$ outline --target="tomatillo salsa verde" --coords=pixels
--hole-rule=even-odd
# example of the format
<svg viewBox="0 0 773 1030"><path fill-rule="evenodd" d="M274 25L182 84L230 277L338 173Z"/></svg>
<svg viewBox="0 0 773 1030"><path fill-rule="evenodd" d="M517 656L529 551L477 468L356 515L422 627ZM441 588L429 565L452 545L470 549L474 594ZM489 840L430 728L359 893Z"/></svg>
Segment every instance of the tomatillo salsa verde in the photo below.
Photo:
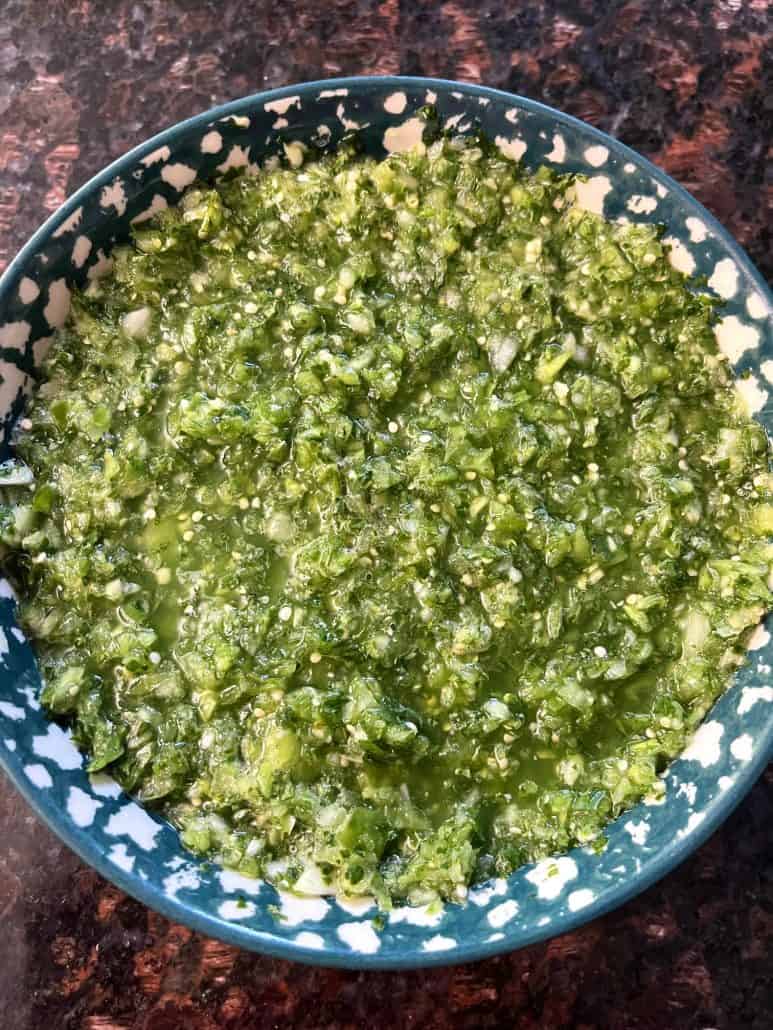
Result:
<svg viewBox="0 0 773 1030"><path fill-rule="evenodd" d="M469 884L579 843L602 847L605 823L642 797L663 791L659 776L725 687L769 601L772 514L767 435L746 416L712 332L714 301L671 266L656 227L606 222L576 205L572 177L541 169L533 175L480 142L451 138L376 162L346 149L310 162L298 143L260 174L190 189L177 207L136 228L130 245L117 249L113 274L76 296L70 322L57 340L18 446L25 463L8 469L2 532L24 580L23 620L37 645L47 709L68 721L93 770L107 769L136 797L161 809L193 852L294 889L417 901L463 897Z"/></svg>

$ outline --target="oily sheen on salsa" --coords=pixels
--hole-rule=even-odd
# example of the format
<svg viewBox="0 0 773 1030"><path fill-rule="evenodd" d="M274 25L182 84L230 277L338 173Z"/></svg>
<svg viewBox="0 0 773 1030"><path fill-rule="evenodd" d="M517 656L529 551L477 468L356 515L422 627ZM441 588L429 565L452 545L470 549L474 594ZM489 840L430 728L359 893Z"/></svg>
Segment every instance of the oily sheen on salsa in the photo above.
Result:
<svg viewBox="0 0 773 1030"><path fill-rule="evenodd" d="M115 252L113 274L81 292L54 347L17 448L22 459L2 509L3 533L23 585L23 618L39 655L45 707L69 723L93 770L106 769L141 801L161 808L191 850L233 868L298 890L374 896L381 902L463 898L470 884L579 843L603 848L605 823L641 798L662 792L661 774L727 684L769 602L772 515L767 435L746 416L712 330L715 300L671 266L656 227L607 222L577 206L572 176L527 171L478 140L443 139L378 162L346 148L312 161L297 143L258 174L194 187Z"/></svg>

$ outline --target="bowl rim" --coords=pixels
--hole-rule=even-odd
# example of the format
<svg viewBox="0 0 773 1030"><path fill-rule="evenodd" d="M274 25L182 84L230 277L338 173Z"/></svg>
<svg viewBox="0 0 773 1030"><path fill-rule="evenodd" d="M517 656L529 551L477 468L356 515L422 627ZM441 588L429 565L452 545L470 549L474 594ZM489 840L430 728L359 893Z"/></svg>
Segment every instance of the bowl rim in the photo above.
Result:
<svg viewBox="0 0 773 1030"><path fill-rule="evenodd" d="M6 762L0 748L0 767L29 805L58 838L101 875L129 895L173 921L246 950L311 965L357 969L409 969L465 963L516 950L574 930L616 908L648 889L700 847L741 802L773 757L773 719L758 740L754 755L738 770L732 787L713 799L701 826L682 839L674 839L631 878L617 883L588 906L528 931L514 930L497 941L460 942L452 953L409 951L404 958L354 952L337 944L319 951L278 937L267 937L246 927L200 911L188 902L166 894L148 882L106 860L105 852L89 831L62 824L61 806L20 776ZM736 264L742 268L771 311L773 307L773 293L764 278L728 230L680 184L646 158L612 136L575 117L521 95L475 83L433 77L360 75L313 80L252 93L172 124L120 156L81 185L39 227L8 264L0 279L0 305L17 284L19 275L39 249L85 200L131 168L145 155L219 119L246 113L264 103L325 89L359 90L365 83L387 88L455 90L469 96L504 102L578 131L646 171L655 181L669 190L704 223L710 233L721 239Z"/></svg>

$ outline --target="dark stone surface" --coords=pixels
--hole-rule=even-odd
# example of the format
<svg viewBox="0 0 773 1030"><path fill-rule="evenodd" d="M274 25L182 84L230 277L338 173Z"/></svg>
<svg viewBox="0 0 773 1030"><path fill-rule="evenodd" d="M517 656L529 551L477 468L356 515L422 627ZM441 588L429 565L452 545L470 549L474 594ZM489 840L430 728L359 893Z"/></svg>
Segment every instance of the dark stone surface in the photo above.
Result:
<svg viewBox="0 0 773 1030"><path fill-rule="evenodd" d="M764 272L771 276L771 184L764 177L773 130L771 12L768 0L552 0L448 0L302 0L285 0L0 0L0 266L8 260L40 221L86 178L134 144L170 123L223 101L266 87L338 74L403 72L479 80L548 102L617 135L678 178L729 227ZM679 869L632 903L570 935L484 963L429 972L366 974L318 970L246 954L171 924L122 894L83 865L38 822L8 784L0 780L0 1026L4 1030L246 1030L250 1028L571 1028L582 1030L766 1030L773 1026L773 768L769 770L727 824Z"/></svg>

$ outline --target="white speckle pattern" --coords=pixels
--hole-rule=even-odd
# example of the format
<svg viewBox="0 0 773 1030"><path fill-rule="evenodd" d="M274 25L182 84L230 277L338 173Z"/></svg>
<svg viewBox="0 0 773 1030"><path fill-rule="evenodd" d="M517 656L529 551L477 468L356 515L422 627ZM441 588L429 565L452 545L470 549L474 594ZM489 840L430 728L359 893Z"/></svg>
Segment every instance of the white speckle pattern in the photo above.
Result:
<svg viewBox="0 0 773 1030"><path fill-rule="evenodd" d="M348 96L348 88L339 88L335 89L322 90L318 95L318 99L329 99L337 97L344 97Z"/></svg>
<svg viewBox="0 0 773 1030"><path fill-rule="evenodd" d="M661 199L666 197L668 194L668 190L663 184L659 183L655 183L655 187L657 195Z"/></svg>
<svg viewBox="0 0 773 1030"><path fill-rule="evenodd" d="M512 920L519 913L519 904L513 899L509 899L494 907L488 912L487 919L488 923L494 928L500 928Z"/></svg>
<svg viewBox="0 0 773 1030"><path fill-rule="evenodd" d="M731 742L730 749L732 755L739 761L748 761L753 757L754 743L753 738L748 734L742 734Z"/></svg>
<svg viewBox="0 0 773 1030"><path fill-rule="evenodd" d="M403 113L407 105L407 98L405 92L399 91L386 96L383 106L388 113L399 115Z"/></svg>
<svg viewBox="0 0 773 1030"><path fill-rule="evenodd" d="M47 769L42 764L34 763L24 767L24 773L33 785L41 789L46 789L53 786L53 781Z"/></svg>
<svg viewBox="0 0 773 1030"><path fill-rule="evenodd" d="M658 200L654 197L638 194L632 196L627 202L626 206L631 212L639 214L650 213L654 211L658 204Z"/></svg>
<svg viewBox="0 0 773 1030"><path fill-rule="evenodd" d="M552 150L546 155L546 159L559 164L564 162L566 157L566 145L563 136L559 133L554 133L552 139Z"/></svg>
<svg viewBox="0 0 773 1030"><path fill-rule="evenodd" d="M107 856L110 861L126 872L131 872L135 863L135 857L129 854L125 844L120 843L112 846Z"/></svg>
<svg viewBox="0 0 773 1030"><path fill-rule="evenodd" d="M161 831L162 826L151 818L140 806L133 802L129 802L121 807L118 811L111 815L105 828L105 833L109 836L117 837L122 836L128 837L144 851L149 851L154 847L156 838Z"/></svg>
<svg viewBox="0 0 773 1030"><path fill-rule="evenodd" d="M100 197L100 205L104 210L113 206L119 216L123 216L126 210L127 204L127 198L123 182L117 176L110 185L103 187Z"/></svg>
<svg viewBox="0 0 773 1030"><path fill-rule="evenodd" d="M181 191L194 182L197 174L195 169L183 163L176 162L164 165L161 171L161 179L177 190Z"/></svg>
<svg viewBox="0 0 773 1030"><path fill-rule="evenodd" d="M698 727L682 757L684 760L697 762L705 769L719 761L721 752L720 743L725 731L724 725L715 720L711 720Z"/></svg>
<svg viewBox="0 0 773 1030"><path fill-rule="evenodd" d="M29 323L25 321L16 321L0 326L0 346L5 348L23 350L31 333L31 327Z"/></svg>
<svg viewBox="0 0 773 1030"><path fill-rule="evenodd" d="M748 651L755 651L763 648L771 641L771 635L763 623L760 623L754 630L749 639L747 646Z"/></svg>
<svg viewBox="0 0 773 1030"><path fill-rule="evenodd" d="M725 776L721 776L718 781L718 785L719 789L723 792L729 789L733 785L734 781L734 777Z"/></svg>
<svg viewBox="0 0 773 1030"><path fill-rule="evenodd" d="M83 212L83 207L79 206L72 214L68 216L52 234L52 238L58 238L66 233L74 230L81 223Z"/></svg>
<svg viewBox="0 0 773 1030"><path fill-rule="evenodd" d="M760 687L743 687L741 695L741 700L738 706L737 711L738 715L744 715L750 711L758 702L764 702L773 703L773 687L767 685Z"/></svg>
<svg viewBox="0 0 773 1030"><path fill-rule="evenodd" d="M88 268L87 275L89 280L96 280L101 278L108 274L112 269L114 265L112 257L107 256L101 248L97 252L97 261Z"/></svg>
<svg viewBox="0 0 773 1030"><path fill-rule="evenodd" d="M567 906L570 911L575 912L590 905L594 901L595 897L594 893L590 889L585 888L570 892L567 901Z"/></svg>
<svg viewBox="0 0 773 1030"><path fill-rule="evenodd" d="M271 112L282 115L286 114L289 109L294 106L301 107L300 95L294 95L268 102L264 104L264 111Z"/></svg>
<svg viewBox="0 0 773 1030"><path fill-rule="evenodd" d="M636 171L636 165L628 161L623 167L623 171L627 174L631 174Z"/></svg>
<svg viewBox="0 0 773 1030"><path fill-rule="evenodd" d="M13 721L20 721L24 719L25 715L25 710L9 702L0 701L0 714Z"/></svg>
<svg viewBox="0 0 773 1030"><path fill-rule="evenodd" d="M20 643L26 643L26 638L22 630L18 626L13 626L10 631L12 636Z"/></svg>
<svg viewBox="0 0 773 1030"><path fill-rule="evenodd" d="M223 139L220 133L215 130L212 130L203 136L200 145L201 153L210 154L215 154L221 151L223 147Z"/></svg>
<svg viewBox="0 0 773 1030"><path fill-rule="evenodd" d="M410 119L398 126L387 128L383 138L383 146L388 153L404 152L416 149L422 150L424 145L422 141L424 126L423 119L416 117Z"/></svg>
<svg viewBox="0 0 773 1030"><path fill-rule="evenodd" d="M301 931L294 939L297 944L301 947L316 950L321 950L325 948L325 942L323 937L319 934L307 931Z"/></svg>
<svg viewBox="0 0 773 1030"><path fill-rule="evenodd" d="M41 706L37 698L36 692L33 687L24 687L21 692L26 698L27 706L34 711L40 710Z"/></svg>
<svg viewBox="0 0 773 1030"><path fill-rule="evenodd" d="M81 268L89 257L92 247L92 241L86 236L82 235L77 238L73 247L72 256L73 263L77 268Z"/></svg>
<svg viewBox="0 0 773 1030"><path fill-rule="evenodd" d="M708 286L726 300L732 298L738 291L738 270L734 261L728 257L717 262L711 276L708 280Z"/></svg>
<svg viewBox="0 0 773 1030"><path fill-rule="evenodd" d="M307 921L318 922L324 918L330 909L330 905L323 897L303 896L280 890L278 893L280 901L280 909L282 920L285 925L294 926Z"/></svg>
<svg viewBox="0 0 773 1030"><path fill-rule="evenodd" d="M586 149L583 155L585 159L592 167L597 168L605 164L609 156L609 152L607 147L600 145L595 145Z"/></svg>
<svg viewBox="0 0 773 1030"><path fill-rule="evenodd" d="M746 302L746 309L749 316L754 319L765 319L768 315L768 309L762 297L759 293L753 292L748 295Z"/></svg>
<svg viewBox="0 0 773 1030"><path fill-rule="evenodd" d="M524 140L517 138L509 139L505 136L497 135L494 141L502 154L507 157L513 160L518 161L523 157L527 150L527 145Z"/></svg>
<svg viewBox="0 0 773 1030"><path fill-rule="evenodd" d="M526 874L526 878L537 887L538 898L545 900L551 900L557 898L563 891L567 883L578 876L578 868L574 860L566 856L561 856L557 858L550 858L540 861L531 871Z"/></svg>
<svg viewBox="0 0 773 1030"><path fill-rule="evenodd" d="M249 154L248 147L233 146L230 150L225 161L217 166L217 170L222 174L230 170L247 166L249 162Z"/></svg>
<svg viewBox="0 0 773 1030"><path fill-rule="evenodd" d="M690 240L695 243L700 243L705 241L708 235L708 231L704 223L699 219L695 217L688 217L685 221L685 225L688 230Z"/></svg>
<svg viewBox="0 0 773 1030"><path fill-rule="evenodd" d="M71 295L65 280L61 278L54 281L49 285L48 294L48 302L42 312L45 318L51 328L58 328L63 325L69 312Z"/></svg>
<svg viewBox="0 0 773 1030"><path fill-rule="evenodd" d="M434 952L450 950L456 947L457 943L455 939L450 937L440 935L436 935L423 942L422 948L426 952Z"/></svg>
<svg viewBox="0 0 773 1030"><path fill-rule="evenodd" d="M715 333L720 350L727 356L731 364L735 364L746 351L755 349L759 346L760 336L759 332L755 327L744 324L736 315L729 315L720 320L715 329Z"/></svg>
<svg viewBox="0 0 773 1030"><path fill-rule="evenodd" d="M606 197L612 190L611 180L606 176L596 176L585 182L578 181L575 186L577 206L584 210L603 216L604 212L604 202Z"/></svg>
<svg viewBox="0 0 773 1030"><path fill-rule="evenodd" d="M71 770L80 768L83 763L83 756L75 747L68 733L55 723L51 723L46 734L32 737L32 747L36 755L48 759L63 770Z"/></svg>
<svg viewBox="0 0 773 1030"><path fill-rule="evenodd" d="M17 746L16 741L12 738L8 738L3 740L3 744L8 751L14 752Z"/></svg>
<svg viewBox="0 0 773 1030"><path fill-rule="evenodd" d="M30 304L40 295L40 288L34 280L24 275L20 280L18 288L19 299L25 304Z"/></svg>
<svg viewBox="0 0 773 1030"><path fill-rule="evenodd" d="M347 117L345 107L343 103L342 103L337 106L336 115L338 119L346 130L356 130L362 127L360 123Z"/></svg>
<svg viewBox="0 0 773 1030"><path fill-rule="evenodd" d="M760 369L768 382L773 384L773 360L767 360L761 364Z"/></svg>
<svg viewBox="0 0 773 1030"><path fill-rule="evenodd" d="M646 821L642 820L638 822L630 820L624 824L624 829L630 836L634 844L641 846L645 845L650 831L650 826Z"/></svg>
<svg viewBox="0 0 773 1030"><path fill-rule="evenodd" d="M694 806L697 795L697 786L693 781L680 784L677 792L677 796L684 796L690 806Z"/></svg>
<svg viewBox="0 0 773 1030"><path fill-rule="evenodd" d="M749 374L735 381L736 389L749 415L755 415L762 410L767 402L768 398L768 391L760 385L758 378L754 374Z"/></svg>
<svg viewBox="0 0 773 1030"><path fill-rule="evenodd" d="M176 897L179 891L185 889L196 889L200 884L200 877L196 867L192 865L187 865L166 877L163 882L163 888L165 893L172 898Z"/></svg>
<svg viewBox="0 0 773 1030"><path fill-rule="evenodd" d="M41 336L40 339L35 341L32 345L32 356L34 357L36 366L42 364L43 359L54 342L54 336Z"/></svg>
<svg viewBox="0 0 773 1030"><path fill-rule="evenodd" d="M71 787L68 795L67 810L74 823L81 828L86 828L92 824L97 812L103 803L96 800L78 787Z"/></svg>
<svg viewBox="0 0 773 1030"><path fill-rule="evenodd" d="M156 214L164 210L168 207L168 203L165 197L160 194L154 194L150 204L146 209L132 218L132 224L139 224L150 219Z"/></svg>
<svg viewBox="0 0 773 1030"><path fill-rule="evenodd" d="M335 898L337 906L350 915L361 916L375 907L375 899L368 897L342 897Z"/></svg>
<svg viewBox="0 0 773 1030"><path fill-rule="evenodd" d="M437 925L443 918L443 910L441 906L437 905L411 906L406 905L395 909L390 914L390 923L394 924L405 923L416 926L431 927Z"/></svg>
<svg viewBox="0 0 773 1030"><path fill-rule="evenodd" d="M221 885L224 890L229 893L242 892L255 896L261 893L263 883L261 880L255 878L247 877L235 871L231 870L223 869L218 874Z"/></svg>
<svg viewBox="0 0 773 1030"><path fill-rule="evenodd" d="M250 918L254 916L256 912L256 906L251 902L236 900L226 900L220 904L218 911L221 917L229 921L238 921Z"/></svg>
<svg viewBox="0 0 773 1030"><path fill-rule="evenodd" d="M473 888L468 892L468 900L479 907L486 907L494 897L500 896L506 894L507 890L507 880L499 878L495 880L490 884L481 887Z"/></svg>
<svg viewBox="0 0 773 1030"><path fill-rule="evenodd" d="M171 152L168 146L165 145L154 150L141 159L141 163L146 167L149 167L161 161L167 161L171 155Z"/></svg>
<svg viewBox="0 0 773 1030"><path fill-rule="evenodd" d="M92 791L99 796L107 798L116 799L120 797L122 793L122 789L118 783L111 777L101 772L90 774L89 778Z"/></svg>
<svg viewBox="0 0 773 1030"><path fill-rule="evenodd" d="M687 835L695 830L705 819L705 812L695 812L690 814L685 827L677 832L677 836L680 838Z"/></svg>
<svg viewBox="0 0 773 1030"><path fill-rule="evenodd" d="M663 243L669 247L668 255L668 259L672 267L686 275L691 275L695 272L696 266L695 258L687 247L677 238L673 236L663 238Z"/></svg>
<svg viewBox="0 0 773 1030"><path fill-rule="evenodd" d="M3 366L2 379L0 383L0 407L8 409L20 391L26 392L29 385L29 377L20 369L15 364L7 363Z"/></svg>
<svg viewBox="0 0 773 1030"><path fill-rule="evenodd" d="M354 951L364 954L374 954L380 949L381 941L371 924L367 922L348 922L340 925L337 930L337 936Z"/></svg>

